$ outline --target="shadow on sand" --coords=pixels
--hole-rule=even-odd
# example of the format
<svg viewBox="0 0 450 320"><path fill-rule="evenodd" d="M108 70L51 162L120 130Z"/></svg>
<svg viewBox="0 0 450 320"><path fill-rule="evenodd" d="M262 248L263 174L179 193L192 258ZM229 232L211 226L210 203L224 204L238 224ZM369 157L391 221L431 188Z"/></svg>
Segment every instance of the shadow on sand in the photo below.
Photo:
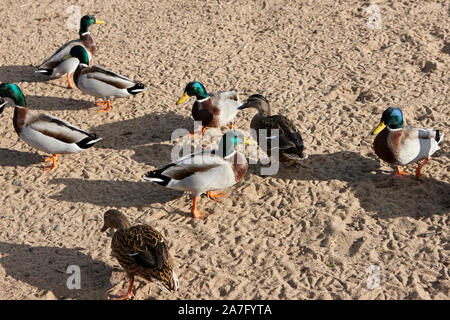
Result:
<svg viewBox="0 0 450 320"><path fill-rule="evenodd" d="M106 299L108 295L106 292L112 286L110 280L113 269L104 263L94 259L88 254L83 253L83 248L64 248L45 246L32 246L24 244L17 244L0 242L0 252L3 256L0 260L1 266L5 269L6 275L37 288L41 292L52 291L58 299L62 298L83 299ZM75 265L80 267L81 275L81 289L75 290L71 290L67 288L68 277L74 273L67 273L67 268L71 265Z"/></svg>
<svg viewBox="0 0 450 320"><path fill-rule="evenodd" d="M35 66L14 65L9 66L0 66L0 82L5 83L33 82L46 82L53 79L50 77L39 73L35 73Z"/></svg>
<svg viewBox="0 0 450 320"><path fill-rule="evenodd" d="M79 110L92 108L97 106L92 101L80 100L59 97L41 96L37 96L27 95L26 97L27 105L30 106L30 109L43 111L62 110Z"/></svg>
<svg viewBox="0 0 450 320"><path fill-rule="evenodd" d="M117 122L100 125L91 129L92 132L96 132L99 136L104 137L104 141L99 147L118 150L129 149L133 149L133 147L140 146L151 143L166 141L170 142L172 133L175 129L182 128L188 130L192 130L193 126L193 121L190 117L186 117L172 113L152 113L141 117Z"/></svg>
<svg viewBox="0 0 450 320"><path fill-rule="evenodd" d="M128 181L87 180L71 178L59 178L49 181L53 184L64 184L65 188L58 194L51 196L51 198L60 201L89 203L102 206L111 206L119 208L130 207L135 207L140 208L155 203L164 203L173 200L182 196L184 192L158 187L153 183L146 181L138 182Z"/></svg>
<svg viewBox="0 0 450 320"><path fill-rule="evenodd" d="M23 152L4 148L0 148L0 166L20 166L25 167L42 162L45 159L37 153L27 152Z"/></svg>
<svg viewBox="0 0 450 320"><path fill-rule="evenodd" d="M414 175L403 178L392 178L393 171L386 172L380 170L380 161L374 154L372 158L365 157L358 153L349 151L343 151L330 154L312 154L298 167L289 167L281 166L277 176L284 179L294 180L310 180L325 181L336 180L345 181L347 185L342 192L349 188L359 200L361 207L370 214L375 213L376 217L387 219L402 216L408 216L416 218L450 212L450 184L428 176L425 165L419 180L415 179ZM258 165L250 171L254 173L259 172ZM410 170L416 166L409 166Z"/></svg>

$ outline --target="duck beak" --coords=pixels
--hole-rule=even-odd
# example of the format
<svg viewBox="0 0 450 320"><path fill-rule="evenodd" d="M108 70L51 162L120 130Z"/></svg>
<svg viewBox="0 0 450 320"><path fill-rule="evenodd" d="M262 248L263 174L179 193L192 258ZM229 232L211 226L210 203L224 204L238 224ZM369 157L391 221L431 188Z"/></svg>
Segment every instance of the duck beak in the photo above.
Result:
<svg viewBox="0 0 450 320"><path fill-rule="evenodd" d="M376 135L383 130L386 126L384 123L385 122L381 122L371 133L372 135Z"/></svg>
<svg viewBox="0 0 450 320"><path fill-rule="evenodd" d="M104 224L101 230L99 231L104 232L109 228L105 225Z"/></svg>
<svg viewBox="0 0 450 320"><path fill-rule="evenodd" d="M4 110L5 105L9 102L7 101L5 101L1 102L0 100L0 113L1 115Z"/></svg>
<svg viewBox="0 0 450 320"><path fill-rule="evenodd" d="M246 103L242 105L237 108L239 110L245 109L249 107L249 105L250 104Z"/></svg>
<svg viewBox="0 0 450 320"><path fill-rule="evenodd" d="M189 97L188 93L186 92L185 91L183 95L176 103L176 105L178 105L182 103L188 99Z"/></svg>
<svg viewBox="0 0 450 320"><path fill-rule="evenodd" d="M247 145L257 145L257 142L251 138L247 137L244 137L244 144Z"/></svg>
<svg viewBox="0 0 450 320"><path fill-rule="evenodd" d="M95 24L106 24L106 22L104 20L96 19L95 20Z"/></svg>

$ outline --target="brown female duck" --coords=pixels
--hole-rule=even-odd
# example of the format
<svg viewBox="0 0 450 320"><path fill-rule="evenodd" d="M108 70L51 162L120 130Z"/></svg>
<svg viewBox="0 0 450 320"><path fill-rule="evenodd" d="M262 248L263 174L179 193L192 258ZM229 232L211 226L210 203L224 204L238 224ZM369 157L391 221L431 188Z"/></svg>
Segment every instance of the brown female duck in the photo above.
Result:
<svg viewBox="0 0 450 320"><path fill-rule="evenodd" d="M269 101L263 96L259 94L255 94L250 96L244 104L238 108L240 110L248 108L254 108L258 110L258 112L251 121L250 127L256 131L256 134L259 145L267 154L270 158L273 149L278 148L281 161L297 161L306 159L308 157L304 153L304 144L301 135L295 127L291 120L282 115L271 115ZM260 140L262 135L260 130L266 130L265 142ZM271 130L278 130L276 135L271 134ZM275 138L278 138L278 146L274 145Z"/></svg>
<svg viewBox="0 0 450 320"><path fill-rule="evenodd" d="M118 298L121 300L134 298L133 289L134 277L138 276L155 283L163 290L178 291L178 279L173 269L173 261L171 256L168 251L167 244L165 240L161 234L149 225L142 225L132 226L124 214L114 209L105 212L104 217L104 224L101 230L103 233L110 228L116 229L111 241L112 252L126 272L129 278L129 287L127 293Z"/></svg>

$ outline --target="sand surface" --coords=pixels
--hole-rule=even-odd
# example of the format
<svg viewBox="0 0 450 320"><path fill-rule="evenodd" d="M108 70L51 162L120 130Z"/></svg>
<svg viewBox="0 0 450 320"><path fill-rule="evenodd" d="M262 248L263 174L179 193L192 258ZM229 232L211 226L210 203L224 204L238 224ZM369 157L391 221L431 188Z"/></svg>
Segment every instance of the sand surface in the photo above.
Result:
<svg viewBox="0 0 450 320"><path fill-rule="evenodd" d="M125 274L111 254L110 235L100 233L105 210L118 207L134 224L148 223L164 234L169 243L181 287L177 293L166 294L152 284L139 280L135 284L136 299L449 299L450 227L449 105L450 45L448 1L374 1L380 8L381 28L368 28L368 3L357 1L206 1L84 1L78 1L82 14L91 13L108 23L89 28L99 48L93 61L146 84L150 90L131 98L115 100L109 113L98 113L92 97L66 88L65 78L51 80L33 73L34 67L64 42L78 37L78 30L66 28L71 1L5 1L0 12L0 82L15 82L22 88L30 108L49 113L103 137L103 141L83 153L62 156L58 170L43 173L42 154L19 139L12 126L12 108L5 109L0 121L0 299L108 299L128 285ZM282 167L275 176L260 176L258 165L251 165L244 179L226 192L229 196L218 204L202 196L200 206L211 213L205 223L191 218L191 196L141 180L143 173L169 163L172 148L171 133L178 128L192 129L191 107L193 100L175 107L187 82L196 79L211 91L237 89L242 100L257 92L269 98L274 112L289 116L302 134L309 156L298 168ZM420 182L412 177L392 180L392 167L378 159L372 149L373 136L368 135L378 123L384 109L392 105L403 108L407 124L441 129L447 135L441 149L424 168ZM66 285L69 265L79 265L81 272L81 289L69 290ZM240 112L234 126L247 130L254 111ZM414 163L404 169L413 173ZM380 278L379 287L375 279L378 271Z"/></svg>

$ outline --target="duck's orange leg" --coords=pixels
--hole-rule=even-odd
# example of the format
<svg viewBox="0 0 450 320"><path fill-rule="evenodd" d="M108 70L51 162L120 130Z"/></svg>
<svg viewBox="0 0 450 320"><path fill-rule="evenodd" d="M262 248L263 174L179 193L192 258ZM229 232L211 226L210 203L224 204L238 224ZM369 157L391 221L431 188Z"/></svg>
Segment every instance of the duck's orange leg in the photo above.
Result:
<svg viewBox="0 0 450 320"><path fill-rule="evenodd" d="M233 124L231 121L229 124L229 129L232 130L233 128Z"/></svg>
<svg viewBox="0 0 450 320"><path fill-rule="evenodd" d="M201 136L203 137L206 130L206 126L203 126L201 132ZM197 134L199 133L197 132L190 132L190 136L193 137Z"/></svg>
<svg viewBox="0 0 450 320"><path fill-rule="evenodd" d="M218 202L218 199L216 199L220 197L222 198L227 197L226 193L225 192L221 192L213 193L212 191L208 191L207 194L208 197L212 200L216 202Z"/></svg>
<svg viewBox="0 0 450 320"><path fill-rule="evenodd" d="M396 167L396 171L393 177L395 178L398 177L404 177L409 175L409 173L405 172L400 169L398 165Z"/></svg>
<svg viewBox="0 0 450 320"><path fill-rule="evenodd" d="M194 217L195 218L200 220L204 220L209 214L209 213L203 210L198 210L197 207L197 202L198 198L196 197L194 197L193 202L192 213Z"/></svg>
<svg viewBox="0 0 450 320"><path fill-rule="evenodd" d="M59 157L59 154L53 154L52 157L48 157L44 159L44 162L52 162L52 165L44 167L44 171L50 171L58 167L59 163L58 165L57 161Z"/></svg>
<svg viewBox="0 0 450 320"><path fill-rule="evenodd" d="M128 290L126 294L122 295L115 299L116 300L124 300L133 299L135 296L133 292L133 290L134 276L131 276L129 282L129 286Z"/></svg>
<svg viewBox="0 0 450 320"><path fill-rule="evenodd" d="M73 89L73 86L70 79L70 75L68 72L66 75L68 84L68 88Z"/></svg>
<svg viewBox="0 0 450 320"><path fill-rule="evenodd" d="M429 157L427 158L421 162L419 164L416 170L415 175L416 179L420 179L419 178L421 174L421 169L430 159Z"/></svg>
<svg viewBox="0 0 450 320"><path fill-rule="evenodd" d="M98 110L98 112L107 112L111 110L112 109L111 104L111 102L109 98L108 100L104 101L100 101L96 103L96 105L101 106L107 105L106 106L106 107L102 109Z"/></svg>

